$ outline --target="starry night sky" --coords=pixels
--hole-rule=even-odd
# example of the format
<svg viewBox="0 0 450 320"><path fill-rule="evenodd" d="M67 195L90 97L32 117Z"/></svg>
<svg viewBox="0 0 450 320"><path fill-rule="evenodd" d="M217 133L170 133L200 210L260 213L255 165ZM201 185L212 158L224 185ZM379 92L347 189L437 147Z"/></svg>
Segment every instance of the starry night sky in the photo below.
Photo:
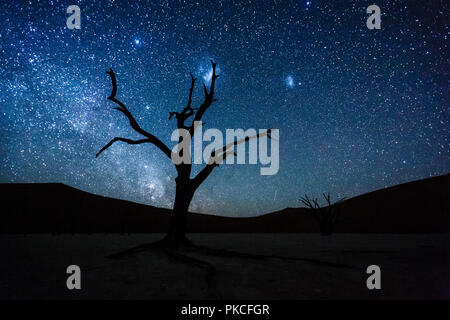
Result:
<svg viewBox="0 0 450 320"><path fill-rule="evenodd" d="M7 0L0 3L0 182L61 182L93 193L171 208L174 196L176 170L163 153L150 144L135 146L117 143L96 159L95 153L113 137L141 138L129 126L127 119L106 99L111 91L111 82L105 71L112 67L118 77L118 98L125 103L144 129L157 135L172 148L170 135L176 124L175 120L168 121L169 111L180 111L186 104L191 71L200 79L210 72L209 59L216 59L221 76L217 81L216 94L219 100L205 113L206 128L280 128L280 170L276 176L260 176L260 165L226 165L216 168L194 197L190 210L235 216L260 214L290 206L299 206L298 197L306 193L314 197L329 191L333 198L356 195L396 184L450 172L450 91L449 14L447 1L323 1L283 0L201 1L25 1ZM81 30L66 29L66 8L74 3L81 8ZM381 30L368 30L366 8L374 3L380 6L382 14ZM197 86L193 102L198 106L203 99L202 86Z"/></svg>

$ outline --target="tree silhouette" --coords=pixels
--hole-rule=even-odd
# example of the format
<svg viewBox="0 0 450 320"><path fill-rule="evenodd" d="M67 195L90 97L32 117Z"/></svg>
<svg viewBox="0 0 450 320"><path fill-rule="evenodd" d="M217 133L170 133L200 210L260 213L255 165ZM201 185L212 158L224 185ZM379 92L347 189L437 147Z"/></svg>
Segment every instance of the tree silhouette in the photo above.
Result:
<svg viewBox="0 0 450 320"><path fill-rule="evenodd" d="M317 199L311 199L306 195L299 200L308 207L310 212L312 216L318 224L320 229L320 234L325 236L333 233L334 228L338 221L341 211L340 204L347 198L343 198L333 203L331 202L331 198L329 194L324 193L323 196L327 204L325 208L320 206Z"/></svg>
<svg viewBox="0 0 450 320"><path fill-rule="evenodd" d="M96 157L115 143L120 141L132 145L148 143L152 144L158 148L174 163L177 173L177 177L175 178L176 190L173 211L168 232L163 241L173 247L177 247L184 244L189 245L190 243L185 236L188 210L192 199L196 191L218 165L229 155L235 155L234 150L234 146L252 139L266 136L271 139L270 129L258 134L238 140L228 144L217 150L212 151L209 161L205 166L195 177L191 178L192 162L175 164L172 160L174 155L171 149L164 144L161 140L141 127L127 107L121 101L116 98L117 90L117 80L114 72L111 68L108 72L112 83L112 91L108 99L119 106L114 108L125 115L128 119L131 127L144 138L139 140L135 140L119 137L115 137L101 149L96 155ZM173 118L177 119L177 128L189 133L190 137L193 138L198 124L210 106L218 100L214 97L216 80L220 77L216 72L216 63L211 60L212 70L212 76L209 91L205 83L203 85L204 99L201 105L197 108L192 108L192 98L196 80L191 73L191 83L189 91L187 105L183 108L181 112L169 112L169 120ZM186 124L187 120L193 116L191 124ZM183 137L180 133L179 142L179 148Z"/></svg>

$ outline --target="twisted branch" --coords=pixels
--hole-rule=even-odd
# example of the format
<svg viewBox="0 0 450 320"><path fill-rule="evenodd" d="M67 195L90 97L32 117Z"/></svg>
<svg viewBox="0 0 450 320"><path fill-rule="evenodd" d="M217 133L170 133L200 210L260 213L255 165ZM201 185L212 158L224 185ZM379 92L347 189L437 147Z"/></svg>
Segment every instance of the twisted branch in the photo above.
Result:
<svg viewBox="0 0 450 320"><path fill-rule="evenodd" d="M125 138L117 137L115 137L99 151L96 155L97 158L101 153L107 149L114 143L118 141L126 142L127 143L132 145L137 144L150 143L152 142L148 139L133 140Z"/></svg>
<svg viewBox="0 0 450 320"><path fill-rule="evenodd" d="M192 73L190 74L191 78L191 86L189 90L189 94L187 106L181 111L183 112L169 112L169 120L173 118L174 116L177 120L177 126L180 130L182 128L187 130L189 128L184 124L187 119L193 115L194 115L194 111L198 110L198 108L193 108L191 107L192 103L192 97L195 84L196 78L193 77Z"/></svg>
<svg viewBox="0 0 450 320"><path fill-rule="evenodd" d="M195 114L194 118L191 125L189 129L191 136L193 136L196 129L195 124L196 121L200 121L202 118L207 109L210 107L213 102L217 101L218 100L214 98L215 84L215 83L219 75L216 74L216 69L217 63L216 63L212 60L211 59L212 70L213 72L209 92L206 86L206 84L203 84L204 94L204 100L203 102L198 109L198 110Z"/></svg>
<svg viewBox="0 0 450 320"><path fill-rule="evenodd" d="M270 129L252 136L247 136L243 139L237 140L226 145L217 150L213 150L207 165L201 170L193 180L194 185L199 186L207 178L214 168L220 165L228 156L232 155L236 156L236 153L234 152L234 147L240 144L251 140L252 139L257 139L266 136L270 139L273 139L270 134L271 130ZM233 149L229 150L232 146Z"/></svg>
<svg viewBox="0 0 450 320"><path fill-rule="evenodd" d="M113 108L123 113L128 119L131 127L137 132L142 135L148 139L136 140L136 141L128 139L122 138L114 138L97 153L96 157L112 145L115 141L121 141L126 142L130 144L151 143L160 149L164 154L170 158L172 153L171 151L162 141L152 134L142 129L134 117L125 105L121 101L116 98L117 90L117 82L116 77L111 67L110 70L105 72L110 75L112 86L112 90L110 95L107 99L117 104L119 107Z"/></svg>

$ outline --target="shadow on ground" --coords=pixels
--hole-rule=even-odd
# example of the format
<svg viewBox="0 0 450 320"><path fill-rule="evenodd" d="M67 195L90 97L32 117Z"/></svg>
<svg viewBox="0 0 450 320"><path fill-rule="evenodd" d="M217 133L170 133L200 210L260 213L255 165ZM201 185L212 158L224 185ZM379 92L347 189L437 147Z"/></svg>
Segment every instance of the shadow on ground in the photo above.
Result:
<svg viewBox="0 0 450 320"><path fill-rule="evenodd" d="M185 249L181 253L199 260L206 261L215 268L211 270L178 261L158 251L149 251L117 260L104 258L109 254L143 243L157 240L162 234L125 236L113 235L66 235L62 236L36 235L19 236L5 235L0 236L0 249L5 258L0 263L0 299L335 299L357 299L450 298L450 235L428 235L340 234L325 238L317 235L285 234L195 234L190 236L196 243L212 247L254 254L272 256L262 259L217 256ZM373 264L379 265L382 272L382 290L369 291L366 286L366 267ZM72 264L79 265L82 271L82 289L70 291L66 287L66 267Z"/></svg>

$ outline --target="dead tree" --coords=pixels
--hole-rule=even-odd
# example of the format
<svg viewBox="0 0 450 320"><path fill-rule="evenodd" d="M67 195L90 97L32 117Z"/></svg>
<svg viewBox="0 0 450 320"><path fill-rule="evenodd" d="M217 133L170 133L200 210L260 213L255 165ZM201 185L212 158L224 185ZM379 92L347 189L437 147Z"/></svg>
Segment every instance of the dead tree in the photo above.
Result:
<svg viewBox="0 0 450 320"><path fill-rule="evenodd" d="M172 246L176 247L191 243L185 238L188 209L195 192L217 166L229 155L234 155L234 146L238 144L243 143L251 139L266 136L271 139L270 130L253 136L242 139L226 145L219 149L212 152L210 159L203 169L194 177L191 177L192 162L176 164L172 161L173 157L172 150L168 147L158 138L141 127L125 104L116 98L117 90L117 82L115 74L111 68L108 72L112 83L112 91L108 99L118 105L114 109L119 111L127 117L132 128L144 138L137 140L132 140L127 138L115 137L101 149L96 155L97 157L116 142L123 142L132 145L151 143L166 155L168 159L174 163L178 175L175 179L176 189L172 215L169 230L163 242L168 243ZM189 133L191 138L193 139L197 126L196 124L201 121L205 113L212 104L218 100L215 97L215 84L219 76L216 72L216 63L211 60L212 70L212 74L211 83L209 89L203 83L204 99L198 108L192 108L192 98L196 80L191 73L191 80L187 104L180 113L175 111L169 113L169 120L175 118L177 122L177 128L185 130ZM190 124L186 122L192 117ZM181 135L179 143L182 139Z"/></svg>
<svg viewBox="0 0 450 320"><path fill-rule="evenodd" d="M318 224L320 229L320 234L324 236L332 234L341 212L341 203L347 198L343 198L333 203L331 201L330 195L324 193L323 196L327 204L327 207L321 207L318 202L318 199L311 199L306 195L300 198L300 200L308 209L311 215Z"/></svg>

